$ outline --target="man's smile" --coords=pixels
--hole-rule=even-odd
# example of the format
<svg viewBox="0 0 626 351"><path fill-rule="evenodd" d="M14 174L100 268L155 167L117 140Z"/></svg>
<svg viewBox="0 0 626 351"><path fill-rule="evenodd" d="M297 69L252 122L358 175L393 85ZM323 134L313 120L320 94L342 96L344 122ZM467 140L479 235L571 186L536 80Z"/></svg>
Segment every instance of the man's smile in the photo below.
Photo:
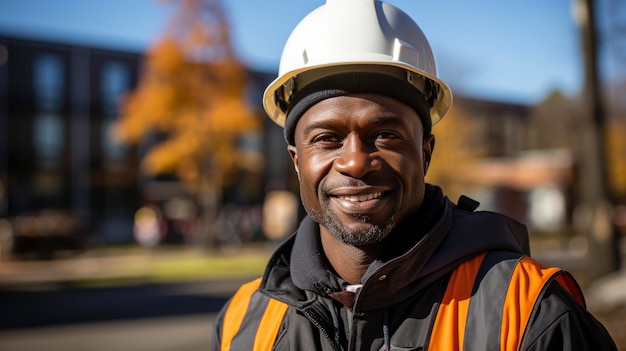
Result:
<svg viewBox="0 0 626 351"><path fill-rule="evenodd" d="M361 188L345 188L335 189L327 194L332 202L338 205L342 212L349 214L371 214L381 208L386 201L385 200L390 189L382 189L378 186L375 190L371 187Z"/></svg>
<svg viewBox="0 0 626 351"><path fill-rule="evenodd" d="M382 192L375 192L375 193L359 195L355 195L337 196L338 199L354 202L361 202L379 198L382 196Z"/></svg>

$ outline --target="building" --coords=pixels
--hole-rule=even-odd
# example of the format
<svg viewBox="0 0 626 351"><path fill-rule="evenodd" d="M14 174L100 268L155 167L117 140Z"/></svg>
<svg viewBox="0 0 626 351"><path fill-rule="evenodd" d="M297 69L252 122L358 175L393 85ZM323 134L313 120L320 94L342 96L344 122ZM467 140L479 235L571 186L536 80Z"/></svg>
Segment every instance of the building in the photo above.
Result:
<svg viewBox="0 0 626 351"><path fill-rule="evenodd" d="M136 83L141 55L98 48L7 37L0 37L0 44L7 56L0 67L0 150L0 180L6 189L0 213L3 217L18 218L16 230L32 231L31 235L43 235L62 222L59 217L73 221L72 231L87 231L104 242L113 242L130 235L132 217L138 193L137 151L115 143L107 135L109 127L117 117L117 105L119 97ZM44 225L40 222L53 218L57 223Z"/></svg>

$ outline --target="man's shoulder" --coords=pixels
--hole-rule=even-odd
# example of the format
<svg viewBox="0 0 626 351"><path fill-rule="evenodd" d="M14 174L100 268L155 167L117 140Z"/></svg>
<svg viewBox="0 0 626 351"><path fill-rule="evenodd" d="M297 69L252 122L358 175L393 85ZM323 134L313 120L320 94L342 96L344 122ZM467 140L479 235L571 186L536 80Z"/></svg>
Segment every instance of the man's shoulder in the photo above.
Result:
<svg viewBox="0 0 626 351"><path fill-rule="evenodd" d="M458 231L479 233L483 238L494 237L498 237L502 238L509 237L513 239L518 245L524 254L530 254L529 234L526 225L511 217L501 213L483 210L478 210L479 202L466 196L462 195L456 204L452 203L453 207L453 219L454 223L453 230Z"/></svg>

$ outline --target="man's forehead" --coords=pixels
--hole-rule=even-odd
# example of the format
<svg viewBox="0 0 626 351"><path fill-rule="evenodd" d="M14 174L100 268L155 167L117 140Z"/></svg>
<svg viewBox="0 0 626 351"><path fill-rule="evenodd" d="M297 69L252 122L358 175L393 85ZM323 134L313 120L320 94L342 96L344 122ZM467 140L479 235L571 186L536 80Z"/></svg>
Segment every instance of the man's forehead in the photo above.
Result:
<svg viewBox="0 0 626 351"><path fill-rule="evenodd" d="M355 116L366 113L374 113L383 116L396 116L399 118L409 115L413 115L417 116L417 113L408 105L402 101L390 96L374 93L352 93L344 95L330 97L313 104L308 110L303 113L303 117L310 114L322 114L326 113L331 115L334 113L346 114L350 116Z"/></svg>
<svg viewBox="0 0 626 351"><path fill-rule="evenodd" d="M422 120L412 108L401 101L381 94L358 93L328 98L313 105L304 113L296 125L296 132L301 131L306 133L316 129L325 129L344 128L350 125L357 127L383 127L387 128L391 126L423 130Z"/></svg>

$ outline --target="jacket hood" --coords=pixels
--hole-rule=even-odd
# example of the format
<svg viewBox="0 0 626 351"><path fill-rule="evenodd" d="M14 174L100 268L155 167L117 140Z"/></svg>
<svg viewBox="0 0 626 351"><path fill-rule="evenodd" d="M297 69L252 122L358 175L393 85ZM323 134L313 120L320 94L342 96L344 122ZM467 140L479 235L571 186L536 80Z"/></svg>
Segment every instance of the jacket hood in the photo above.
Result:
<svg viewBox="0 0 626 351"><path fill-rule="evenodd" d="M362 287L357 296L354 309L363 311L389 307L411 296L429 284L449 273L462 262L480 253L491 250L500 250L524 253L524 240L528 236L523 225L505 216L489 212L476 212L458 207L447 198L437 186L427 185L425 198L420 209L399 224L390 234L385 243L384 254L372 263L362 278ZM276 250L267 266L261 288L272 297L295 306L308 305L317 295L326 297L330 291L340 291L347 284L329 268L319 240L319 225L307 216L301 223L297 232Z"/></svg>

